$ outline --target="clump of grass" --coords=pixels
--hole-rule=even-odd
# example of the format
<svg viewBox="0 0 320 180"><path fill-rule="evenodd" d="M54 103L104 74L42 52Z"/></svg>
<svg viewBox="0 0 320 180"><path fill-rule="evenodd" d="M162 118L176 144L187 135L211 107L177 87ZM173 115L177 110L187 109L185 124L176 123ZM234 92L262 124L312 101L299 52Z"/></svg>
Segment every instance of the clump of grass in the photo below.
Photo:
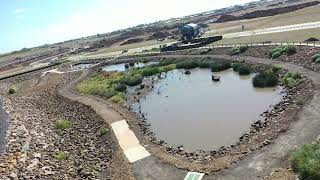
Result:
<svg viewBox="0 0 320 180"><path fill-rule="evenodd" d="M213 63L212 63L211 67L211 71L213 72L217 72L226 70L230 68L231 68L231 63L227 62L215 62Z"/></svg>
<svg viewBox="0 0 320 180"><path fill-rule="evenodd" d="M99 129L99 132L101 136L107 134L109 130L108 128L102 127Z"/></svg>
<svg viewBox="0 0 320 180"><path fill-rule="evenodd" d="M127 75L122 78L120 82L123 84L125 84L129 86L134 86L138 85L142 83L143 77L141 75L137 74L138 75L130 76L132 75Z"/></svg>
<svg viewBox="0 0 320 180"><path fill-rule="evenodd" d="M304 103L304 101L300 99L296 101L296 105L302 106Z"/></svg>
<svg viewBox="0 0 320 180"><path fill-rule="evenodd" d="M242 64L243 63L236 62L234 64L233 62L231 66L234 72L235 70L237 72L239 68Z"/></svg>
<svg viewBox="0 0 320 180"><path fill-rule="evenodd" d="M278 64L274 64L272 67L272 71L276 73L282 69L282 66Z"/></svg>
<svg viewBox="0 0 320 180"><path fill-rule="evenodd" d="M176 68L179 69L191 69L195 68L199 66L197 61L193 60L186 60L188 61L183 61L176 64Z"/></svg>
<svg viewBox="0 0 320 180"><path fill-rule="evenodd" d="M174 64L168 64L170 65L163 66L159 68L161 72L166 72L176 69L176 65Z"/></svg>
<svg viewBox="0 0 320 180"><path fill-rule="evenodd" d="M241 47L236 47L232 48L231 52L232 50L231 54L232 52L232 55L238 55L242 53L243 53L248 50L249 47L247 46L239 46Z"/></svg>
<svg viewBox="0 0 320 180"><path fill-rule="evenodd" d="M269 87L273 87L277 85L278 83L278 77L275 72L274 72L270 69L261 72L256 75L255 76L253 79L253 86L256 87L262 87L260 88Z"/></svg>
<svg viewBox="0 0 320 180"><path fill-rule="evenodd" d="M116 103L123 104L125 101L125 97L123 93L121 92L118 93L110 98L110 101Z"/></svg>
<svg viewBox="0 0 320 180"><path fill-rule="evenodd" d="M13 87L10 87L8 92L10 93L8 94L15 94L16 92L16 87L12 86Z"/></svg>
<svg viewBox="0 0 320 180"><path fill-rule="evenodd" d="M293 45L282 45L284 46L279 46L273 49L269 54L269 56L273 58L274 59L279 57L284 54L291 55L295 53L296 53L296 47Z"/></svg>
<svg viewBox="0 0 320 180"><path fill-rule="evenodd" d="M289 160L294 170L294 171L298 173L301 179L312 179L317 180L315 179L320 179L320 143L315 143L317 144L307 144L291 152L290 155Z"/></svg>
<svg viewBox="0 0 320 180"><path fill-rule="evenodd" d="M160 69L157 67L146 67L141 70L143 76L145 77L155 75L159 73L160 73Z"/></svg>
<svg viewBox="0 0 320 180"><path fill-rule="evenodd" d="M127 86L124 84L120 84L122 83L118 84L115 86L115 90L121 92L125 92L127 90Z"/></svg>
<svg viewBox="0 0 320 180"><path fill-rule="evenodd" d="M314 54L316 55L312 56L312 61L314 62L318 59L320 58L320 53L318 54Z"/></svg>
<svg viewBox="0 0 320 180"><path fill-rule="evenodd" d="M202 68L210 68L212 64L212 62L206 61L200 61L198 64L199 67Z"/></svg>
<svg viewBox="0 0 320 180"><path fill-rule="evenodd" d="M316 61L314 62L319 64L320 62L320 58L319 58L315 60Z"/></svg>
<svg viewBox="0 0 320 180"><path fill-rule="evenodd" d="M251 68L249 66L241 65L238 69L239 75L250 75L251 71Z"/></svg>
<svg viewBox="0 0 320 180"><path fill-rule="evenodd" d="M296 72L288 72L285 76L283 80L284 80L284 84L289 87L293 87L297 85L301 82L302 75L300 73Z"/></svg>
<svg viewBox="0 0 320 180"><path fill-rule="evenodd" d="M158 66L166 66L172 64L176 63L175 62L175 59L171 58L169 59L165 58L167 59L161 59L158 64Z"/></svg>
<svg viewBox="0 0 320 180"><path fill-rule="evenodd" d="M52 156L56 159L62 161L67 159L68 157L66 153L61 151L56 153Z"/></svg>
<svg viewBox="0 0 320 180"><path fill-rule="evenodd" d="M55 127L58 129L63 130L67 129L71 127L71 122L69 120L63 119L62 120L58 120L55 124Z"/></svg>

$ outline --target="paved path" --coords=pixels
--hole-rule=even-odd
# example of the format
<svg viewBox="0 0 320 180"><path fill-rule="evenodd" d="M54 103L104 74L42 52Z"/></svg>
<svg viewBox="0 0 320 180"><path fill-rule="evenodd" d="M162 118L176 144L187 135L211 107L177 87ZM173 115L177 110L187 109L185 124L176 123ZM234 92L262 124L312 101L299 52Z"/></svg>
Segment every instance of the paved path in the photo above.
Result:
<svg viewBox="0 0 320 180"><path fill-rule="evenodd" d="M314 97L310 103L305 106L299 114L298 119L295 123L292 123L291 127L288 131L281 135L271 144L261 149L250 155L235 166L227 170L222 171L216 174L208 176L204 176L204 179L225 179L229 180L238 179L259 179L270 174L272 169L280 165L284 157L295 147L303 144L308 143L317 138L320 132L320 74L311 71L303 67L287 63L266 59L250 57L242 57L222 55L212 55L211 57L234 59L244 59L249 62L269 64L273 63L280 64L285 68L301 72L312 80L315 86ZM159 162L159 160L152 156L149 156L133 163L134 173L137 179L141 180L148 179L152 180L165 179L182 179L186 176L187 172ZM113 111L105 104L97 98L74 94L70 89L73 84L84 78L87 74L86 69L79 79L69 85L61 90L61 94L66 97L80 102L90 106L110 124L124 119L118 114ZM208 56L190 55L188 57L206 57ZM176 56L172 55L166 57L185 57L187 56Z"/></svg>

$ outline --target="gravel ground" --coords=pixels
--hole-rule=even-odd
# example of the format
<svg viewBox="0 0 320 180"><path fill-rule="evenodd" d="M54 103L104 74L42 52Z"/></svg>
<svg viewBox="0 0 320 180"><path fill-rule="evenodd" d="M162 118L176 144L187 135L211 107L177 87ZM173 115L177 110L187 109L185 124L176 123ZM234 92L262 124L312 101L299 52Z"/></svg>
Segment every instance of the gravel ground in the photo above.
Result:
<svg viewBox="0 0 320 180"><path fill-rule="evenodd" d="M62 75L46 76L38 78L40 71L31 75L29 74L12 79L8 79L1 83L0 88L5 108L8 113L10 125L7 134L8 147L5 153L0 156L0 179L103 179L112 179L108 168L114 155L117 151L118 147L114 141L113 135L110 129L92 109L79 103L64 98L58 95L56 90L63 85L79 75L79 73L72 73L64 76ZM71 126L64 130L58 129L55 125L57 121L64 119L70 121ZM7 92L9 86L17 83L19 88L17 94L8 96ZM66 156L66 160L60 160L54 156L59 152L63 152ZM103 127L108 130L106 134L101 135L99 129Z"/></svg>
<svg viewBox="0 0 320 180"><path fill-rule="evenodd" d="M6 139L5 141L5 139L6 131L8 127L8 121L7 123L8 118L6 113L4 109L1 107L3 107L2 102L0 99L0 153L4 152L5 148Z"/></svg>

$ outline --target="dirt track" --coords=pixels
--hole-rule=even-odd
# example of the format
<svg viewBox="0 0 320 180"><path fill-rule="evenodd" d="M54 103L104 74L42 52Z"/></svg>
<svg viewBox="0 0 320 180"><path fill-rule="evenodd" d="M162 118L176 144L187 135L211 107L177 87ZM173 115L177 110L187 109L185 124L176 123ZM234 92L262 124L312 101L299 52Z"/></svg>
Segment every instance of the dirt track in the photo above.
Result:
<svg viewBox="0 0 320 180"><path fill-rule="evenodd" d="M214 175L206 176L203 179L260 179L265 176L270 175L272 169L280 166L283 161L290 150L297 146L310 142L318 136L320 131L320 121L318 118L320 114L317 109L320 109L320 74L311 71L303 67L287 63L281 63L281 62L268 59L248 57L240 57L248 62L270 64L274 63L281 64L284 68L301 72L312 80L315 86L314 99L308 104L307 104L299 115L297 121L293 123L290 129L278 137L275 142L250 155L231 169L223 171ZM164 174L163 179L183 179L187 171L180 170L175 167L170 167L160 162L158 162L156 158L149 157L139 161L133 164L135 177L138 179L162 179L158 174ZM113 122L113 116L116 120L122 116L108 108L108 106L97 99L92 97L86 97L74 94L70 90L71 87L67 87L60 93L67 97L84 103L91 106L93 108L109 123ZM225 55L211 55L211 57L234 59L239 59L239 57L233 57ZM188 56L189 57L204 57L198 55ZM173 56L166 56L168 57L187 57L185 56ZM85 71L81 78L87 76ZM150 168L151 164L153 168Z"/></svg>

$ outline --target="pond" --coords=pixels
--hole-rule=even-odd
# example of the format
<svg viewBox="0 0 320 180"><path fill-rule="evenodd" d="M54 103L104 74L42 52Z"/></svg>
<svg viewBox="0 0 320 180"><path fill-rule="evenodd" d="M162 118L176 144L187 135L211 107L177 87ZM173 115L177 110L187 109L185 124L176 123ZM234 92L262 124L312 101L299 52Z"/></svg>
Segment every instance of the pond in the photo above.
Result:
<svg viewBox="0 0 320 180"><path fill-rule="evenodd" d="M104 71L110 72L112 71L116 71L123 72L127 70L125 67L125 64L127 63L122 63L120 64L116 64L104 66L102 69ZM136 62L134 65L135 68L139 68L150 65L159 63L157 62L147 62L145 63L141 62Z"/></svg>
<svg viewBox="0 0 320 180"><path fill-rule="evenodd" d="M133 104L133 108L136 112L141 111L151 124L150 128L155 134L156 138L166 141L169 145L183 145L187 151L201 150L215 150L222 146L227 146L236 143L239 137L249 129L250 125L261 118L260 114L270 109L270 106L277 104L283 97L281 85L274 88L254 88L252 84L253 75L247 76L241 76L231 70L215 73L221 77L220 83L211 81L211 73L209 69L201 69L197 68L192 70L190 75L185 75L183 70L175 70L168 72L166 77L159 82L150 93L147 94L145 98L140 99L140 103Z"/></svg>

